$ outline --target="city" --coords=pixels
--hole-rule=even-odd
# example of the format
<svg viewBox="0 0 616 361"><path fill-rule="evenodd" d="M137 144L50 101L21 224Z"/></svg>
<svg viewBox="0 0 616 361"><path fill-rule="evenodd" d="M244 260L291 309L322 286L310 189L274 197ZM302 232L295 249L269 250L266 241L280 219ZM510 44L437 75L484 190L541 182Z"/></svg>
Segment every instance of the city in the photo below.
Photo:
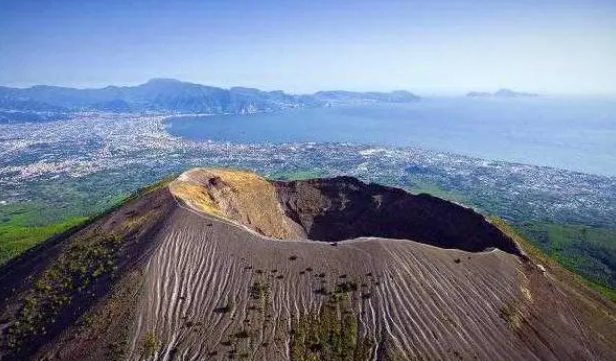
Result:
<svg viewBox="0 0 616 361"><path fill-rule="evenodd" d="M0 133L0 201L6 205L32 200L32 189L43 180L47 185L67 181L87 183L92 176L104 176L110 191L121 189L129 193L169 174L196 166L225 166L249 169L271 177L284 177L300 172L315 177L345 175L354 176L369 182L378 182L419 192L426 191L504 218L513 222L545 220L608 226L613 226L616 218L616 179L544 167L484 160L464 156L412 148L395 148L333 143L271 144L235 144L224 142L192 142L172 136L165 131L165 116L84 113L64 122L6 124Z"/></svg>

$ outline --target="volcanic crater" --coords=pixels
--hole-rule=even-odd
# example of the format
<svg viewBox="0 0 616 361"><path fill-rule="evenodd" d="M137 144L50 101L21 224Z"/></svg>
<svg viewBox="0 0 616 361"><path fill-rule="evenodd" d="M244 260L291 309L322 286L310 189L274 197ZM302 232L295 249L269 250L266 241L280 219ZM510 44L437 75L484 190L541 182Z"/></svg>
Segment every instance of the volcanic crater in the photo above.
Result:
<svg viewBox="0 0 616 361"><path fill-rule="evenodd" d="M335 242L364 237L374 237L411 240L443 248L459 249L471 252L478 252L496 248L509 253L520 255L520 251L514 242L486 220L483 216L470 209L426 194L414 195L403 190L371 183L367 184L351 177L339 177L286 182L280 181L268 182L251 173L240 174L217 169L199 169L185 173L171 189L180 189L175 195L183 202L200 211L221 216L252 229L264 236L281 239L307 239L316 241ZM192 188L193 194L182 191L184 187ZM209 205L205 207L199 205L200 201ZM194 194L198 194L198 199L194 200Z"/></svg>
<svg viewBox="0 0 616 361"><path fill-rule="evenodd" d="M118 207L71 231L47 241L0 268L0 360L335 360L339 361L362 360L616 360L616 307L560 267L543 256L499 220L488 220L471 209L427 195L413 195L399 189L365 183L349 177L286 182L272 181L246 171L208 168L191 170L168 182L145 188Z"/></svg>

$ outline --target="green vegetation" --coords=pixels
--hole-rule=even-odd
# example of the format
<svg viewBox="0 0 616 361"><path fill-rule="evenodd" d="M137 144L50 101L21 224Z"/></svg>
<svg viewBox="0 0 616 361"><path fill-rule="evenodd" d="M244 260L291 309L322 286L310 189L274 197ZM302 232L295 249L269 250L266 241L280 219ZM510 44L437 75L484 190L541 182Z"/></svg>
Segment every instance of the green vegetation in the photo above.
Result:
<svg viewBox="0 0 616 361"><path fill-rule="evenodd" d="M74 297L88 295L97 279L115 270L115 262L122 243L122 239L113 234L107 234L97 231L76 238L68 248L33 282L33 289L21 297L19 310L16 316L16 322L7 330L7 345L13 349L20 349L32 336L46 334L48 329L71 303Z"/></svg>
<svg viewBox="0 0 616 361"><path fill-rule="evenodd" d="M344 274L338 277L343 280L337 283L333 292L329 291L324 283L314 292L326 298L319 311L320 312L303 315L292 323L291 338L291 360L338 360L342 361L349 360L370 360L376 346L375 341L367 336L361 336L359 329L359 315L357 309L353 305L358 299L355 295L359 288L358 283L353 279L347 280L348 276Z"/></svg>
<svg viewBox="0 0 616 361"><path fill-rule="evenodd" d="M269 297L269 285L265 283L259 281L255 281L249 290L249 294L251 299L255 300L257 302L256 309L260 312L265 312Z"/></svg>
<svg viewBox="0 0 616 361"><path fill-rule="evenodd" d="M264 298L267 296L268 290L268 286L265 284L258 281L255 281L251 287L249 293L250 293L250 297L255 300L259 300Z"/></svg>
<svg viewBox="0 0 616 361"><path fill-rule="evenodd" d="M292 323L290 354L292 361L322 360L322 361L335 360L345 361L350 360L370 360L375 343L367 337L360 337L358 329L359 324L357 312L352 308L350 298L345 294L337 294L339 297L331 297L321 308L318 314L310 314L302 316L299 320Z"/></svg>
<svg viewBox="0 0 616 361"><path fill-rule="evenodd" d="M558 259L543 250L522 236L523 232L519 232L501 219L496 217L490 217L490 222L498 227L502 231L514 239L517 243L521 245L525 252L538 261L547 265L554 263L558 263L570 271L572 276L580 282L607 298L616 304L616 290L595 281L596 275L590 275L588 279L581 275L579 270L568 268L566 264L563 264L563 259ZM560 245L568 245L567 238L559 238ZM574 258L579 256L571 253L570 257ZM559 232L556 234L571 234L569 233L563 233ZM559 225L550 225L555 226L557 230ZM577 225L573 228L580 229ZM528 225L525 227L532 227L532 225Z"/></svg>
<svg viewBox="0 0 616 361"><path fill-rule="evenodd" d="M112 361L118 361L125 360L128 352L128 338L124 330L123 333L117 340L112 342L108 345L108 349L106 355L107 360Z"/></svg>
<svg viewBox="0 0 616 361"><path fill-rule="evenodd" d="M66 181L61 184L41 181L29 185L28 198L33 200L25 203L0 205L0 266L28 249L53 236L81 224L91 217L121 202L125 197L119 188L115 192L110 189L96 189L101 180L93 176L95 182L91 186L85 186L75 181ZM5 192L11 192L9 185Z"/></svg>
<svg viewBox="0 0 616 361"><path fill-rule="evenodd" d="M584 278L581 278L584 284L596 292L602 295L613 302L616 303L616 290L593 282L588 280Z"/></svg>
<svg viewBox="0 0 616 361"><path fill-rule="evenodd" d="M72 187L64 188L41 185L41 188L55 193L58 199L45 199L40 202L30 202L22 204L12 204L0 206L0 266L8 261L49 238L82 224L90 218L95 217L109 210L114 209L126 202L165 186L178 176L174 174L155 183L130 193L128 197L123 193L118 194L116 190L109 190L109 194L115 194L114 196L100 195L100 191L88 196L86 189ZM31 196L36 199L48 195L35 192ZM97 199L101 200L94 204L90 204L90 199ZM71 199L72 204L68 201L61 201L65 198ZM135 223L141 221L137 219L131 221ZM49 201L53 204L45 206Z"/></svg>
<svg viewBox="0 0 616 361"><path fill-rule="evenodd" d="M138 187L130 188L122 184L112 184L113 180L103 175L93 175L87 180L74 180L68 179L51 182L42 180L34 182L28 184L27 202L0 205L0 226L9 226L40 227L65 221L70 218L81 217L92 217L120 203ZM2 193L20 192L19 188L8 184Z"/></svg>
<svg viewBox="0 0 616 361"><path fill-rule="evenodd" d="M141 352L142 357L148 358L153 356L156 352L160 346L160 342L156 336L153 332L147 332L144 336L142 341Z"/></svg>
<svg viewBox="0 0 616 361"><path fill-rule="evenodd" d="M577 225L545 223L534 223L514 227L525 237L532 240L534 245L547 255L569 270L575 272L593 283L593 288L598 291L616 294L616 230Z"/></svg>
<svg viewBox="0 0 616 361"><path fill-rule="evenodd" d="M519 321L518 317L517 312L514 307L509 304L505 303L499 309L499 316L513 329L517 329L519 326Z"/></svg>
<svg viewBox="0 0 616 361"><path fill-rule="evenodd" d="M0 265L17 256L26 250L55 235L60 234L71 228L79 226L88 219L85 217L74 217L60 223L56 223L40 227L35 227L8 225L4 225L0 226Z"/></svg>
<svg viewBox="0 0 616 361"><path fill-rule="evenodd" d="M469 200L459 194L452 191L446 190L438 186L437 184L424 181L413 181L411 186L406 188L408 191L415 194L419 194L423 193L454 202L465 203Z"/></svg>

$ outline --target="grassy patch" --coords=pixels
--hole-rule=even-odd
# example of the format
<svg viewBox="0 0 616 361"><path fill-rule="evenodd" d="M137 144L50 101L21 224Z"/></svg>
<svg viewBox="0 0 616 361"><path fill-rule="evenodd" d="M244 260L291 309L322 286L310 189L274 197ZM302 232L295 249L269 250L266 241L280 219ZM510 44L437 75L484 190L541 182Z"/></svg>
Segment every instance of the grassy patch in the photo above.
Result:
<svg viewBox="0 0 616 361"><path fill-rule="evenodd" d="M85 217L75 217L62 222L40 227L33 227L13 225L4 225L0 226L0 265L19 255L28 249L49 238L81 224L88 219Z"/></svg>
<svg viewBox="0 0 616 361"><path fill-rule="evenodd" d="M551 258L557 261L566 268L582 276L595 284L616 290L616 230L578 225L546 223L533 223L521 225L515 227L518 231Z"/></svg>
<svg viewBox="0 0 616 361"><path fill-rule="evenodd" d="M176 176L175 174L149 186L134 191L127 197L122 195L110 196L105 197L98 205L91 205L86 209L76 204L69 209L65 209L66 203L63 207L45 206L36 202L32 202L21 204L13 204L0 206L0 266L15 257L51 237L64 232L73 227L79 226L90 218L117 208L129 201L140 197L168 185ZM146 219L130 219L126 226L130 229Z"/></svg>

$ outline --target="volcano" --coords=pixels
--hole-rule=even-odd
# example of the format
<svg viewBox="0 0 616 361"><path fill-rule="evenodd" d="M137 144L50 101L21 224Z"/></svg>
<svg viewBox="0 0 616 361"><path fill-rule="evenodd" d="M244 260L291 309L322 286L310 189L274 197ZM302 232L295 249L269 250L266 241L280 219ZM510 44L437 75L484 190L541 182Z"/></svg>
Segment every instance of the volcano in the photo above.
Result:
<svg viewBox="0 0 616 361"><path fill-rule="evenodd" d="M202 168L187 171L176 178L144 189L121 205L77 228L47 241L0 268L0 360L544 360L616 360L616 306L584 286L576 277L544 257L499 220L490 220L468 208L424 194L414 195L405 191L344 177L287 182L269 180L245 170Z"/></svg>

